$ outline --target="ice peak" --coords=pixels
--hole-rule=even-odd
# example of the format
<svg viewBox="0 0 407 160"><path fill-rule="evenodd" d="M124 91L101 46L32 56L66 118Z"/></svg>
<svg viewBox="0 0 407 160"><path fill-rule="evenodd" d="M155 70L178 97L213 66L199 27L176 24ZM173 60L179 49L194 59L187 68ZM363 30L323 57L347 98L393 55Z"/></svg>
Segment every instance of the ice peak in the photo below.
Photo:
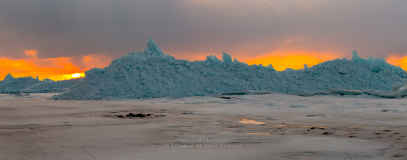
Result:
<svg viewBox="0 0 407 160"><path fill-rule="evenodd" d="M222 62L215 56L207 56L206 58L206 62L218 63Z"/></svg>
<svg viewBox="0 0 407 160"><path fill-rule="evenodd" d="M222 54L222 58L224 62L224 63L229 64L233 63L232 62L232 58L231 57L228 53L224 52Z"/></svg>
<svg viewBox="0 0 407 160"><path fill-rule="evenodd" d="M14 78L9 72L4 79L4 81L14 80Z"/></svg>
<svg viewBox="0 0 407 160"><path fill-rule="evenodd" d="M145 53L147 53L148 55L157 56L161 56L165 54L162 51L155 42L151 39L147 42L147 48L145 49Z"/></svg>
<svg viewBox="0 0 407 160"><path fill-rule="evenodd" d="M352 60L360 60L361 58L356 50L353 50L352 53Z"/></svg>

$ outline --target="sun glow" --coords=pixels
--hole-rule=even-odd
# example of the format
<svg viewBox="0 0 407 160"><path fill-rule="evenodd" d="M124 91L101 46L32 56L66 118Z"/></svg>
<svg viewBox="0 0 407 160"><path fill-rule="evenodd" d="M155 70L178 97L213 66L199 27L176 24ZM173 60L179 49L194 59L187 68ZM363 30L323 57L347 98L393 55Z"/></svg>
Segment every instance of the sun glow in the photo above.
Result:
<svg viewBox="0 0 407 160"><path fill-rule="evenodd" d="M37 77L41 80L45 79L49 79L57 81L81 78L86 77L85 72L92 68L101 68L106 66L111 62L111 58L104 56L95 54L91 54L79 57L66 57L44 58L39 58L37 50L30 49L24 51L25 58L16 59L5 57L0 57L0 68L2 69L0 73L0 80L4 79L4 78L9 72L15 77ZM298 70L299 69L303 69L305 64L309 67L334 59L344 57L342 54L327 53L296 51L276 51L271 53L251 58L242 59L243 61L251 65L254 64L271 65L278 71L282 71L289 68ZM402 69L407 70L407 56L400 56L403 54L391 54L385 60L390 64L401 67ZM188 57L187 60L203 60L205 53L195 55L202 56L202 57L195 58Z"/></svg>
<svg viewBox="0 0 407 160"><path fill-rule="evenodd" d="M273 52L269 54L264 54L263 56L255 57L256 58L245 60L249 64L260 64L268 66L268 65L272 65L274 69L278 71L282 71L288 69L288 68L293 69L303 69L305 64L309 67L322 63L326 61L335 59L341 57L340 55L331 53L323 53L309 52L311 53L300 51L276 51L278 52Z"/></svg>
<svg viewBox="0 0 407 160"><path fill-rule="evenodd" d="M53 77L50 78L61 80L67 80L74 79L83 78L85 77L85 73L71 73L73 74L68 74L60 75Z"/></svg>
<svg viewBox="0 0 407 160"><path fill-rule="evenodd" d="M296 51L294 52L275 52L261 56L246 60L247 64L261 64L266 66L268 65L272 65L274 69L278 71L282 71L288 69L288 68L297 70L299 69L303 69L305 64L309 67L331 60L343 57L343 56L339 54L327 53L321 53ZM386 62L394 66L398 66L407 72L407 56L401 56L401 54L391 54L386 58Z"/></svg>
<svg viewBox="0 0 407 160"><path fill-rule="evenodd" d="M386 60L388 63L393 65L398 66L404 70L407 71L407 56L394 55L390 55Z"/></svg>
<svg viewBox="0 0 407 160"><path fill-rule="evenodd" d="M90 54L85 56L79 57L67 57L45 58L38 58L38 51L34 50L26 50L23 54L27 57L16 59L5 57L0 57L0 67L2 70L0 73L0 80L4 79L4 78L9 72L15 77L37 77L41 80L45 79L49 79L57 81L81 78L86 77L84 72L92 68L99 67L99 68L107 66L110 62L111 58L104 56L94 54Z"/></svg>
<svg viewBox="0 0 407 160"><path fill-rule="evenodd" d="M75 73L70 76L73 78L79 78L85 76L84 75L84 73ZM82 76L82 75L83 75L84 76Z"/></svg>

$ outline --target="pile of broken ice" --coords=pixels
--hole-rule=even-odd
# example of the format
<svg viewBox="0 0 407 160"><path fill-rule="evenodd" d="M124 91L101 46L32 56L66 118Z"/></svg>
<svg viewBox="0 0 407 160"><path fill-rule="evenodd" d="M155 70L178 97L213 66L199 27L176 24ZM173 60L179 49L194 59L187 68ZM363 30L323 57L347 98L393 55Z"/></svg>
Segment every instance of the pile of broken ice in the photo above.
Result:
<svg viewBox="0 0 407 160"><path fill-rule="evenodd" d="M31 77L15 78L10 74L8 74L3 81L0 82L0 93L7 94L33 93L59 93L63 92L67 89L68 89L79 81L80 80L74 80L58 81L54 81L47 79L41 81L37 78L35 79Z"/></svg>
<svg viewBox="0 0 407 160"><path fill-rule="evenodd" d="M343 59L339 59L323 63L313 67L302 70L288 70L281 72L276 71L271 67L266 67L255 65L248 65L231 58L228 54L224 53L221 61L214 56L208 56L205 61L197 61L193 62L182 60L178 60L162 52L153 41L149 41L147 47L144 52L132 53L115 60L107 67L103 69L92 69L86 73L86 78L71 87L68 91L56 96L55 99L121 99L171 97L180 97L213 95L223 93L253 91L268 91L292 94L310 94L335 90L369 90L390 91L392 87L403 84L407 78L407 73L400 68L391 65L380 59L361 59L355 52L352 60Z"/></svg>
<svg viewBox="0 0 407 160"><path fill-rule="evenodd" d="M383 60L374 58L362 59L355 52L351 60L343 59L338 59L300 70L288 70L279 72L270 67L265 67L257 65L248 65L239 61L224 53L221 61L216 56L208 56L205 61L194 61L178 60L171 56L164 54L154 42L150 40L145 51L129 54L113 61L108 67L102 69L96 68L86 72L86 78L77 80L55 82L50 80L42 81L31 78L14 78L10 76L0 83L0 93L8 93L21 92L34 93L61 92L54 99L131 99L169 97L180 97L214 95L223 93L257 91L266 91L302 95L311 95L333 91L360 90L391 91L393 87L402 85L407 79L407 73L400 68L390 65Z"/></svg>

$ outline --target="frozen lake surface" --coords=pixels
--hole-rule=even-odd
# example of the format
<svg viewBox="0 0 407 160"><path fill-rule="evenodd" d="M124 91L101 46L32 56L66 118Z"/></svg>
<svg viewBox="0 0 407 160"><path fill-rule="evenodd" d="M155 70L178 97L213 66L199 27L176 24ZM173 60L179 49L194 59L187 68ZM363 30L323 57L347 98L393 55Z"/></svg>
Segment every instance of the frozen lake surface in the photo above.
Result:
<svg viewBox="0 0 407 160"><path fill-rule="evenodd" d="M128 160L148 160L165 159L169 160L190 159L231 159L322 160L373 160L406 159L407 154L407 101L403 99L378 99L363 97L343 97L325 96L303 97L279 94L214 97L194 97L178 99L125 100L115 101L58 101L50 100L51 94L32 94L31 96L21 97L0 94L0 159L23 160L109 160L113 159Z"/></svg>

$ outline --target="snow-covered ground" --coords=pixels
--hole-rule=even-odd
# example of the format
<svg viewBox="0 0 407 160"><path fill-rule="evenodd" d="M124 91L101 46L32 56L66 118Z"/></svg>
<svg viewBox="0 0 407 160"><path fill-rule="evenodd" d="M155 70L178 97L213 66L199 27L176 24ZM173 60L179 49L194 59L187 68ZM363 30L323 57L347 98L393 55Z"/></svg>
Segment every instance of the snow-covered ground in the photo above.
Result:
<svg viewBox="0 0 407 160"><path fill-rule="evenodd" d="M226 97L194 97L179 99L162 99L107 101L58 101L50 100L51 94L34 94L28 97L18 97L7 95L0 95L0 159L21 160L88 160L107 160L118 159L122 160L191 159L236 159L317 160L374 160L407 159L407 151L407 101L403 99L377 99L362 97L341 97L325 96L303 97L281 94L253 95ZM126 114L131 113L153 114L145 118L126 118Z"/></svg>

